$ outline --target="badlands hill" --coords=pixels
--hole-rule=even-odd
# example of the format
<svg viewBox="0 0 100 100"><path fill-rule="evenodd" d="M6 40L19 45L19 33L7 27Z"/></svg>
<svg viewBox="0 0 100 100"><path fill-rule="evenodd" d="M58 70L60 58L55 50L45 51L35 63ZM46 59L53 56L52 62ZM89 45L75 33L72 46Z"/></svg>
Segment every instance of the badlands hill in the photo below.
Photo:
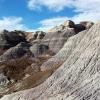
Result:
<svg viewBox="0 0 100 100"><path fill-rule="evenodd" d="M74 22L70 21L66 21L65 23L50 30L46 33L44 32L36 32L32 35L32 33L21 32L21 36L17 30L17 35L23 37L22 41L16 44L10 45L10 46L5 44L13 44L13 39L12 42L10 42L4 38L0 40L4 40L4 45L1 45L2 49L1 50L0 62L1 60L0 67L0 73L1 71L0 78L0 93L2 97L0 100L100 100L100 65L99 61L100 47L100 22L94 24L94 26L92 22L82 22L79 24L75 24ZM8 31L2 33L3 38L6 32L9 37L9 32L7 32ZM28 38L31 36L33 36L34 37Z"/></svg>

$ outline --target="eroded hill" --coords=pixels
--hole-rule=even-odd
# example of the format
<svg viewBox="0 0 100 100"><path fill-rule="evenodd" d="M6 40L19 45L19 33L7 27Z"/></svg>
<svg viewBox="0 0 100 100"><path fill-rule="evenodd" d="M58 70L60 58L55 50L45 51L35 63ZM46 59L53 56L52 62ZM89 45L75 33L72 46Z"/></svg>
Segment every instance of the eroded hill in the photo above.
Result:
<svg viewBox="0 0 100 100"><path fill-rule="evenodd" d="M74 24L74 22L70 21L66 21L65 23L52 29L48 32L47 33L43 32L36 32L31 39L26 38L27 34L29 34L30 33L25 33L24 38L25 36L25 43L21 42L25 47L19 46L21 44L18 44L9 49L5 50L5 52L3 48L4 53L1 54L1 57L3 57L6 59L1 60L1 74L5 77L0 79L1 85L6 85L1 88L1 96L5 95L6 94L12 93L14 94L7 95L0 99L3 100L98 100L99 96L98 94L99 92L99 57L100 29L100 23L95 24L94 26L92 22L82 22L79 24ZM24 53L17 53L20 49L25 51ZM5 56L7 55L11 56L10 57L11 58L6 58L9 56ZM24 89L28 89L30 90L24 90ZM25 91L22 91L19 90L23 90ZM14 55L15 58L13 58ZM21 92L15 92L19 91ZM32 41L27 41L30 40Z"/></svg>

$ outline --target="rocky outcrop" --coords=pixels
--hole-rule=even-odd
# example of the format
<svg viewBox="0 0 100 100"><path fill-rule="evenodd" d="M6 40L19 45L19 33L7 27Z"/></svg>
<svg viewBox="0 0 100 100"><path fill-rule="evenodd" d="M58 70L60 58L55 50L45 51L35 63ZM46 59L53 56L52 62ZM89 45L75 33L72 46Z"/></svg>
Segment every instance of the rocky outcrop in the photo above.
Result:
<svg viewBox="0 0 100 100"><path fill-rule="evenodd" d="M32 44L34 45L30 47L30 52L36 57L40 56L38 55L46 54L49 49L49 47L48 46L37 42L38 43Z"/></svg>
<svg viewBox="0 0 100 100"><path fill-rule="evenodd" d="M67 28L74 28L75 27L75 23L74 22L70 20L66 20L64 23L49 30L48 32L54 32L63 30Z"/></svg>
<svg viewBox="0 0 100 100"><path fill-rule="evenodd" d="M22 42L26 42L26 41L25 37L24 32L20 31L12 31L10 32L5 30L1 32L0 35L0 49L9 49L11 47L15 46L19 43Z"/></svg>
<svg viewBox="0 0 100 100"><path fill-rule="evenodd" d="M19 58L23 56L27 53L29 52L29 50L30 44L28 44L24 42L21 43L16 46L9 49L5 52L4 53L4 54L0 56L0 61L7 61L7 60Z"/></svg>
<svg viewBox="0 0 100 100"><path fill-rule="evenodd" d="M86 29L90 29L94 24L93 22L88 21L84 21L79 23L84 26L85 26Z"/></svg>
<svg viewBox="0 0 100 100"><path fill-rule="evenodd" d="M66 26L67 28L63 29L56 29L56 31L54 32L49 32L44 35L45 34L40 32L38 36L36 32L34 35L36 35L37 39L36 37L35 41L33 41L32 46L30 48L31 53L32 52L35 57L36 57L41 54L46 53L48 50L55 54L56 53L62 48L64 44L67 40L68 38L76 34L76 31L75 33L74 28L68 28L67 26L66 24ZM43 37L41 38L38 37Z"/></svg>
<svg viewBox="0 0 100 100"><path fill-rule="evenodd" d="M41 69L41 71L53 70L58 68L60 65L64 63L64 62L69 56L72 52L77 46L80 42L87 32L87 30L86 30L84 31L83 31L78 34L74 36L70 37L64 45L62 49L54 56L46 62L42 64Z"/></svg>
<svg viewBox="0 0 100 100"><path fill-rule="evenodd" d="M88 22L82 22L79 24L75 24L73 21L69 20L67 21L66 21L62 24L53 28L50 30L45 34L44 32L38 31L34 33L35 41L33 41L33 45L30 49L33 54L33 55L38 56L39 54L43 54L41 52L42 48L41 50L38 49L42 47L39 46L44 45L45 47L45 49L43 53L48 51L49 50L55 54L59 52L59 51L63 46L65 42L66 42L68 38L74 35L75 35L80 32L90 28L91 26L92 28L93 23L91 22L86 21ZM39 38L39 37L43 36L43 38ZM48 50L47 48L48 46ZM39 35L40 33L40 36Z"/></svg>
<svg viewBox="0 0 100 100"><path fill-rule="evenodd" d="M93 22L87 21L84 21L80 22L80 23L75 25L74 28L76 33L80 32L84 30L90 29L94 24Z"/></svg>
<svg viewBox="0 0 100 100"><path fill-rule="evenodd" d="M75 24L73 21L69 20L65 21L63 24L65 27L74 28Z"/></svg>
<svg viewBox="0 0 100 100"><path fill-rule="evenodd" d="M34 39L34 32L24 32L26 40L29 42L33 41Z"/></svg>
<svg viewBox="0 0 100 100"><path fill-rule="evenodd" d="M0 86L6 86L9 82L9 81L6 76L2 73L0 73Z"/></svg>
<svg viewBox="0 0 100 100"><path fill-rule="evenodd" d="M42 43L43 41L43 45L44 44L48 46L50 51L55 52L53 53L57 53L62 47L69 37L70 37L76 34L73 28L68 28L64 29L59 31L60 30L56 30L56 32L51 32L47 33L43 39Z"/></svg>
<svg viewBox="0 0 100 100"><path fill-rule="evenodd" d="M75 32L78 33L87 29L86 28L84 25L80 24L76 24L74 28Z"/></svg>
<svg viewBox="0 0 100 100"><path fill-rule="evenodd" d="M44 44L48 45L50 51L54 52L55 53L56 53L62 48L64 44L67 40L68 38L74 35L75 35L80 32L90 28L92 27L94 23L92 22L87 21L81 22L79 23L81 24L76 24L72 21L68 20L69 21L66 21L62 24L58 26L57 26L50 30L49 31L45 36L43 39L45 43L46 40L46 43Z"/></svg>
<svg viewBox="0 0 100 100"><path fill-rule="evenodd" d="M29 42L33 42L35 40L41 39L39 40L43 39L46 33L42 31L37 31L35 32L25 32L25 36L27 41Z"/></svg>
<svg viewBox="0 0 100 100"><path fill-rule="evenodd" d="M65 53L62 53L62 57L66 58L57 70L53 73L51 77L50 77L42 84L34 88L28 90L22 91L8 95L7 95L0 99L3 100L99 100L100 98L99 91L100 93L100 60L99 62L100 54L100 23L97 23L90 29L71 38L67 41L65 45L60 52L62 51ZM64 51L65 49L65 52ZM59 53L58 54L59 56Z"/></svg>
<svg viewBox="0 0 100 100"><path fill-rule="evenodd" d="M37 31L35 32L34 37L36 37L36 35L37 35L37 38L36 39L43 39L46 34L46 33L42 31ZM37 34L38 34L38 35Z"/></svg>

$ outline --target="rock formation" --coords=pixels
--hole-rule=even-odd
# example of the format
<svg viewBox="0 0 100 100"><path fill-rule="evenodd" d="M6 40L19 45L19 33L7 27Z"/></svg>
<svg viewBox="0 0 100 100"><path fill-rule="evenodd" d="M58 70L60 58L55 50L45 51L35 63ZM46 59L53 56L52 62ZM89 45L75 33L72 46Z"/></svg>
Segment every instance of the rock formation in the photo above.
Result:
<svg viewBox="0 0 100 100"><path fill-rule="evenodd" d="M9 49L5 52L4 51L3 55L0 56L0 61L6 61L11 59L15 59L23 56L27 53L30 51L29 50L30 44L23 42L20 43L16 46Z"/></svg>
<svg viewBox="0 0 100 100"><path fill-rule="evenodd" d="M57 53L62 47L69 37L70 37L76 34L73 28L68 28L58 31L57 29L55 32L51 32L47 33L43 39L44 44L48 46L50 51L55 52L53 53Z"/></svg>
<svg viewBox="0 0 100 100"><path fill-rule="evenodd" d="M94 24L93 22L88 21L84 21L79 23L84 26L85 26L86 29L90 29Z"/></svg>
<svg viewBox="0 0 100 100"><path fill-rule="evenodd" d="M26 42L26 41L25 37L24 32L20 31L15 31L17 30L13 31L10 32L5 30L4 31L0 33L0 48L5 49L7 49L11 47L15 46L19 43L22 42Z"/></svg>
<svg viewBox="0 0 100 100"><path fill-rule="evenodd" d="M34 45L30 47L30 52L36 57L43 54L46 54L49 49L50 48L46 45L39 43L35 43Z"/></svg>
<svg viewBox="0 0 100 100"><path fill-rule="evenodd" d="M33 54L33 55L38 56L40 54L47 52L48 50L54 53L54 54L58 52L63 46L65 42L66 42L68 38L76 34L77 34L74 29L75 28L71 28L74 27L75 23L74 25L74 22L70 21L65 21L63 24L53 28L54 29L50 29L52 30L50 31L45 34L44 32L38 31L35 33L34 34L35 38L36 37L35 41L33 41L33 45L30 49ZM42 38L39 38L40 37Z"/></svg>
<svg viewBox="0 0 100 100"><path fill-rule="evenodd" d="M99 23L93 25L92 23L80 22L82 23L73 26L73 28L67 27L64 29L60 31L55 31L49 32L45 35L43 39L38 39L32 43L33 47L30 47L30 51L39 56L32 58L32 63L27 67L26 65L22 70L21 68L21 72L23 70L25 75L20 74L22 75L20 77L25 76L22 81L18 84L19 83L15 83L20 87L18 90L24 90L18 92L7 95L4 95L0 100L99 100L100 98L100 93L99 95L100 89L100 65L99 61L100 47L100 22L97 22ZM51 57L51 56L47 54L44 53L51 49L56 54ZM21 89L23 85L24 89L28 89L29 90L25 90ZM26 87L35 87L30 89ZM34 83L30 80L34 79ZM45 45L49 47L46 49ZM66 39L63 42L62 39ZM17 89L13 88L14 89L17 91ZM56 42L54 41L52 40L56 40ZM38 47L36 43L38 43ZM38 52L37 50L39 50L39 54ZM33 72L31 71L34 70Z"/></svg>
<svg viewBox="0 0 100 100"><path fill-rule="evenodd" d="M84 31L83 31L76 35L69 38L61 50L54 56L46 62L42 64L41 69L43 71L55 69L59 67L63 62L64 64L64 62L69 56L76 47L80 42L86 33L88 31L86 30Z"/></svg>
<svg viewBox="0 0 100 100"><path fill-rule="evenodd" d="M84 21L80 22L80 23L75 25L74 28L76 33L79 32L80 32L84 30L90 29L94 24L93 22L87 21Z"/></svg>
<svg viewBox="0 0 100 100"><path fill-rule="evenodd" d="M8 84L9 82L9 81L6 76L2 73L0 75L0 86L4 86Z"/></svg>
<svg viewBox="0 0 100 100"><path fill-rule="evenodd" d="M75 23L74 22L70 20L66 20L64 23L49 30L49 32L54 32L63 30L67 28L74 28L75 27Z"/></svg>
<svg viewBox="0 0 100 100"><path fill-rule="evenodd" d="M42 31L37 31L35 32L24 32L26 39L28 42L33 42L35 40L41 39L39 40L43 39L46 33Z"/></svg>
<svg viewBox="0 0 100 100"><path fill-rule="evenodd" d="M64 50L65 49L66 53L65 51L63 55L56 54L65 58L66 58L57 70L53 73L51 77L47 79L44 83L37 87L29 90L23 91L6 96L5 96L0 100L99 100L100 96L99 95L100 90L99 92L100 84L99 86L100 81L99 64L99 54L100 44L99 46L100 40L100 33L99 35L100 27L100 23L96 24L90 29L88 31L82 32L75 36L69 39L64 46L60 52ZM72 39L74 41L74 45L72 41ZM69 48L71 51L68 50ZM69 53L67 52L69 51Z"/></svg>

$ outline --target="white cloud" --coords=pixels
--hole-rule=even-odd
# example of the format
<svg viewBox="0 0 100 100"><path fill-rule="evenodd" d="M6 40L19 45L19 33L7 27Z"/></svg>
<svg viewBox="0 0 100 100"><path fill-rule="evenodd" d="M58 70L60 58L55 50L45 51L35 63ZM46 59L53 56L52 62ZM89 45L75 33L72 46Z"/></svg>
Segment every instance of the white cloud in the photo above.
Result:
<svg viewBox="0 0 100 100"><path fill-rule="evenodd" d="M55 18L47 19L40 21L41 27L37 29L43 30L47 30L54 27L55 26L56 26L63 23L63 22L69 18L66 17L57 17Z"/></svg>
<svg viewBox="0 0 100 100"><path fill-rule="evenodd" d="M4 18L0 19L0 30L6 29L10 31L13 30L26 30L27 29L24 24L22 24L23 19L20 17L2 17Z"/></svg>
<svg viewBox="0 0 100 100"><path fill-rule="evenodd" d="M40 7L44 6L51 10L56 11L60 11L64 9L66 7L74 7L77 12L85 12L98 11L96 12L100 11L100 0L28 0L28 5L29 9L34 10L38 9L36 8L42 8Z"/></svg>
<svg viewBox="0 0 100 100"><path fill-rule="evenodd" d="M76 21L77 22L86 20L95 21L100 20L100 0L73 0L73 3L69 6L74 7L75 10L73 11L78 12L78 14L73 16L72 19Z"/></svg>
<svg viewBox="0 0 100 100"><path fill-rule="evenodd" d="M94 22L100 20L100 13L96 13L96 12L93 13L89 12L91 13L83 12L85 13L81 13L72 17L64 17L66 16L52 18L50 19L45 19L41 21L40 22L41 26L38 28L36 29L39 30L46 30L46 31L52 28L61 24L65 21L67 20L71 20L75 22L76 24L82 21L93 21Z"/></svg>
<svg viewBox="0 0 100 100"><path fill-rule="evenodd" d="M36 29L32 29L25 26L27 25L23 24L23 18L21 17L2 17L4 18L0 19L0 31L4 30L5 29L11 31L16 30L20 30L25 31L32 32L36 31Z"/></svg>
<svg viewBox="0 0 100 100"><path fill-rule="evenodd" d="M100 12L100 0L73 0L73 3L72 4L75 8L77 12L96 12L94 11L99 12Z"/></svg>
<svg viewBox="0 0 100 100"><path fill-rule="evenodd" d="M70 5L68 4L71 4L72 0L28 0L28 5L29 9L33 10L40 9L44 6L45 7L46 7L50 10L57 11L57 12L62 10L66 7Z"/></svg>
<svg viewBox="0 0 100 100"><path fill-rule="evenodd" d="M28 6L30 10L40 9L38 8L41 6L37 6L41 4L38 3L38 0L37 1L35 0L29 0L28 2Z"/></svg>
<svg viewBox="0 0 100 100"><path fill-rule="evenodd" d="M46 30L45 24L44 26L42 23L42 21L40 22L41 26L40 27L36 29L32 29L25 26L27 25L23 24L23 18L21 17L2 17L4 18L0 19L0 31L4 30L5 29L11 31L16 30L20 30L24 31L31 32L42 30ZM47 30L49 28L47 25ZM43 20L43 22L44 22L44 21Z"/></svg>
<svg viewBox="0 0 100 100"><path fill-rule="evenodd" d="M74 17L71 18L74 22L78 23L82 21L91 21L95 22L99 20L100 20L100 13L92 12L94 13L89 12L85 12L83 13L79 13L79 14L74 16Z"/></svg>
<svg viewBox="0 0 100 100"><path fill-rule="evenodd" d="M40 9L44 6L45 7L49 9L49 10L56 11L60 11L66 8L66 7L73 8L75 9L72 11L77 12L77 15L73 15L70 19L71 19L77 22L85 20L90 20L95 21L100 20L100 0L28 0L28 5L29 9L34 10L38 9L36 8ZM66 12L67 14L67 11Z"/></svg>

